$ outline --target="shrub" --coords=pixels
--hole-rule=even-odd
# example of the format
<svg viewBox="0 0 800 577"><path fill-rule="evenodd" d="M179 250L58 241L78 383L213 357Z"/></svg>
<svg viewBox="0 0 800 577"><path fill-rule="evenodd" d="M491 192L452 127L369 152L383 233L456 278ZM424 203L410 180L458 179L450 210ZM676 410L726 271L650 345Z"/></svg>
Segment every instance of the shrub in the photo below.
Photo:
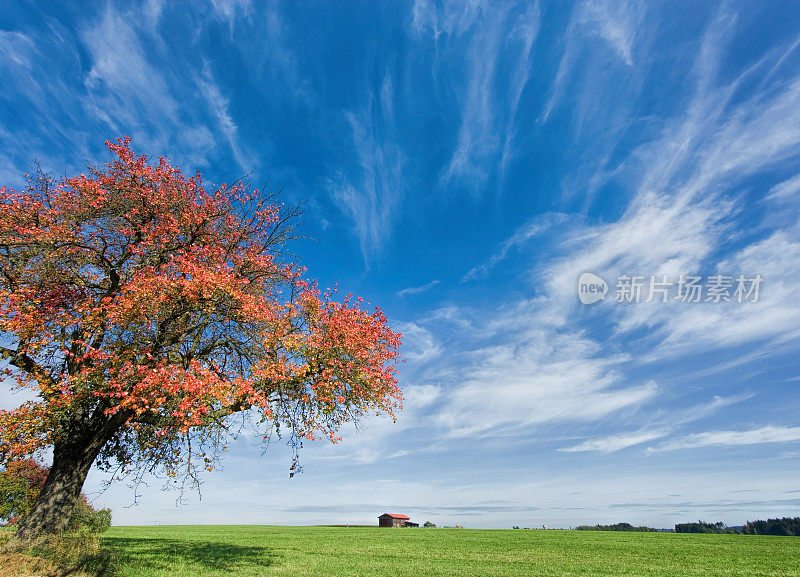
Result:
<svg viewBox="0 0 800 577"><path fill-rule="evenodd" d="M35 500L42 488L50 469L31 459L9 462L4 470L0 474L0 521L5 521L5 526L14 526L29 512ZM94 509L82 493L68 525L68 531L77 531L91 533L99 533L108 529L111 524L111 509Z"/></svg>
<svg viewBox="0 0 800 577"><path fill-rule="evenodd" d="M94 509L87 501L85 496L81 495L72 517L68 526L68 531L79 531L91 533L101 533L106 531L111 525L111 512L109 508L99 509Z"/></svg>
<svg viewBox="0 0 800 577"><path fill-rule="evenodd" d="M9 462L0 475L0 520L5 520L7 525L12 525L29 511L33 502L44 484L49 470L32 459L25 459Z"/></svg>

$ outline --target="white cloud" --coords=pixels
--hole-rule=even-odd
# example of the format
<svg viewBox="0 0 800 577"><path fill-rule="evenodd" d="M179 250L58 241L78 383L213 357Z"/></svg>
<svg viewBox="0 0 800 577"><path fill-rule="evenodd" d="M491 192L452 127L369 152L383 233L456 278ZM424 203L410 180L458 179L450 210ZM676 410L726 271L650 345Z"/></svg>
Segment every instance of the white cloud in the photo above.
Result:
<svg viewBox="0 0 800 577"><path fill-rule="evenodd" d="M148 26L154 34L157 33L157 28L161 18L164 8L164 0L146 0L143 4L143 14L145 15Z"/></svg>
<svg viewBox="0 0 800 577"><path fill-rule="evenodd" d="M129 13L118 10L109 3L98 17L80 29L79 36L90 59L91 67L83 81L88 94L81 103L88 117L103 127L102 131L111 137L127 135L133 137L135 146L150 154L157 155L177 151L177 160L194 168L208 165L208 156L218 146L216 137L204 124L196 111L194 92L178 92L174 79L179 76L179 72L157 64L161 51L167 50L157 35L158 11L149 10L150 19L141 23Z"/></svg>
<svg viewBox="0 0 800 577"><path fill-rule="evenodd" d="M575 285L580 274L590 270L609 277L605 281L611 283L613 279L622 274L632 275L661 274L676 275L682 272L699 270L703 261L711 252L724 227L719 221L731 211L731 203L717 203L705 200L691 205L685 202L676 202L664 196L643 192L617 222L575 228L562 246L564 256L557 258L538 274L555 306L566 316L576 306ZM634 312L649 311L653 308L642 306Z"/></svg>
<svg viewBox="0 0 800 577"><path fill-rule="evenodd" d="M697 405L687 408L660 410L651 415L647 415L648 425L635 431L615 434L587 440L575 446L558 449L563 452L573 452L596 451L607 453L614 452L673 434L679 427L708 417L724 407L747 400L753 396L752 394L743 394L726 397L717 396L710 402Z"/></svg>
<svg viewBox="0 0 800 577"><path fill-rule="evenodd" d="M118 133L139 125L139 111L148 110L151 116L161 116L173 124L179 124L179 106L162 72L149 62L137 31L129 18L107 5L96 25L82 30L82 39L92 58L92 66L84 81L92 97L88 104L92 113L105 121Z"/></svg>
<svg viewBox="0 0 800 577"><path fill-rule="evenodd" d="M231 36L233 36L233 30L237 18L248 18L252 5L251 0L212 0L211 5L213 14L220 19L228 22L230 29Z"/></svg>
<svg viewBox="0 0 800 577"><path fill-rule="evenodd" d="M432 332L414 323L403 322L398 324L396 328L403 336L402 356L405 361L409 363L420 364L424 363L436 357L441 354L442 350L441 346L436 342Z"/></svg>
<svg viewBox="0 0 800 577"><path fill-rule="evenodd" d="M395 121L392 112L391 102L393 95L391 74L387 71L384 77L378 97L370 92L366 108L357 112L347 112L345 116L350 129L360 171L357 175L340 173L337 179L330 183L331 194L343 212L353 219L364 262L368 266L373 258L380 253L383 243L389 234L405 189L403 175L406 162L404 154L395 140L394 129Z"/></svg>
<svg viewBox="0 0 800 577"><path fill-rule="evenodd" d="M439 31L437 11L434 3L429 0L415 0L412 9L412 27L417 35L424 34L429 27L435 38L438 37Z"/></svg>
<svg viewBox="0 0 800 577"><path fill-rule="evenodd" d="M247 50L258 50L259 63L269 76L264 79L265 83L274 84L280 91L277 97L287 96L292 104L308 110L314 110L318 103L318 99L313 89L312 79L304 74L304 65L298 59L299 45L289 37L289 32L292 28L282 14L277 3L271 3L265 6L263 3L258 5L263 11L254 16L258 26L263 27L264 31L257 46L251 47L247 46Z"/></svg>
<svg viewBox="0 0 800 577"><path fill-rule="evenodd" d="M51 36L44 36L33 33L27 34L16 31L0 31L0 73L4 80L4 94L10 105L9 113L18 107L24 111L25 122L10 133L6 127L0 126L0 177L4 185L19 187L23 186L23 175L32 171L34 160L39 161L46 171L58 166L60 171L83 167L82 163L74 167L60 155L60 150L43 144L44 138L39 129L46 125L56 138L61 137L68 143L72 161L81 155L88 156L84 133L64 127L64 117L77 125L85 124L85 117L65 100L66 82L59 69L60 66L68 66L79 58L74 46L64 42L59 45L60 52L56 61L46 51L58 37L58 31Z"/></svg>
<svg viewBox="0 0 800 577"><path fill-rule="evenodd" d="M573 8L573 13L565 33L564 48L548 100L540 117L541 121L547 121L561 100L582 56L592 59L594 57L601 59L605 68L612 65L603 53L592 49L586 39L596 35L604 41L627 67L633 67L634 42L641 26L643 6L632 2L590 1L580 3Z"/></svg>
<svg viewBox="0 0 800 577"><path fill-rule="evenodd" d="M558 449L563 452L573 452L596 451L607 453L618 451L633 446L663 437L669 432L665 430L640 430L630 433L623 433L585 441L578 445L566 448Z"/></svg>
<svg viewBox="0 0 800 577"><path fill-rule="evenodd" d="M797 297L797 284L800 280L797 272L800 268L800 239L788 231L776 231L764 240L754 243L735 253L718 265L718 271L744 275L749 278L759 274L764 278L757 303L732 303L728 306L699 305L694 307L668 307L664 310L645 313L650 318L646 319L640 317L630 321L630 327L641 326L644 322L661 325L666 336L658 351L659 355L684 353L696 351L699 346L706 350L762 341L771 342L766 347L773 348L777 342L797 333L800 322L800 302Z"/></svg>
<svg viewBox="0 0 800 577"><path fill-rule="evenodd" d="M411 386L404 388L404 407L412 410L417 410L429 407L441 397L441 389L433 385L422 385L420 386Z"/></svg>
<svg viewBox="0 0 800 577"><path fill-rule="evenodd" d="M800 427L782 426L766 426L755 429L738 431L730 430L711 431L687 435L683 437L663 444L651 450L657 451L719 446L737 446L770 443L783 443L800 441Z"/></svg>
<svg viewBox="0 0 800 577"><path fill-rule="evenodd" d="M604 39L628 66L633 66L632 53L633 46L638 28L638 7L636 3L606 0L586 2L577 16L583 25L590 29L596 30L598 35Z"/></svg>
<svg viewBox="0 0 800 577"><path fill-rule="evenodd" d="M425 292L434 287L440 284L441 281L437 280L434 280L430 282L419 286L413 287L407 287L397 292L398 296L402 296L418 294Z"/></svg>
<svg viewBox="0 0 800 577"><path fill-rule="evenodd" d="M462 437L532 433L527 428L541 423L595 421L622 409L634 409L657 396L659 388L652 380L626 384L619 369L628 360L625 355L603 355L597 343L584 337L578 332L561 331L540 321L527 310L518 307L501 316L496 315L482 322L476 322L472 337L480 343L459 354L447 350L442 357L451 362L448 382L455 384L444 392L445 397L436 416L436 422L447 429L451 436ZM535 311L543 303L530 303Z"/></svg>
<svg viewBox="0 0 800 577"><path fill-rule="evenodd" d="M688 353L784 336L792 331L800 318L800 303L793 297L793 288L799 280L793 272L800 269L800 237L794 223L731 253L728 247L733 232L747 235L747 226L741 223L748 214L738 199L736 186L747 177L761 173L795 156L800 140L800 77L744 99L734 99L742 83L770 63L763 59L727 83L716 83L718 65L737 18L722 10L706 32L695 67L695 91L684 113L665 123L660 137L636 149L625 162L625 180L632 188L632 200L617 222L577 227L570 242L562 244L563 257L539 271L538 278L547 284L548 295L566 316L575 308L574 281L584 271L598 271L610 280L622 275L667 275L674 279L681 273L762 275L769 290L763 293L760 302L736 307L690 306L678 303L629 306L603 309L615 318L620 335L644 328L663 344L640 360L663 359L666 355ZM715 263L710 259L721 252L729 254Z"/></svg>
<svg viewBox="0 0 800 577"><path fill-rule="evenodd" d="M516 63L516 69L513 73L509 89L509 115L506 121L505 134L499 168L501 181L502 182L506 169L517 154L515 143L516 137L516 118L523 91L528 82L532 68L532 50L538 36L541 16L538 2L528 5L528 10L515 21L509 36L520 44L520 53Z"/></svg>
<svg viewBox="0 0 800 577"><path fill-rule="evenodd" d="M778 184L771 188L767 196L768 199L786 199L792 197L797 197L798 193L800 193L800 174L795 176Z"/></svg>
<svg viewBox="0 0 800 577"><path fill-rule="evenodd" d="M26 402L37 400L37 393L35 389L28 387L20 387L15 379L10 377L4 376L0 381L0 410L12 410L16 409ZM4 368L9 365L4 362Z"/></svg>
<svg viewBox="0 0 800 577"><path fill-rule="evenodd" d="M21 68L30 72L32 66L31 62L32 56L36 49L34 41L28 36L20 32L0 30L0 65L4 68Z"/></svg>
<svg viewBox="0 0 800 577"><path fill-rule="evenodd" d="M715 396L711 402L697 405L684 409L678 409L671 411L667 411L664 415L660 415L659 426L666 425L678 426L704 419L714 414L718 411L728 406L746 401L756 395L753 393L743 393L726 397L720 396Z"/></svg>
<svg viewBox="0 0 800 577"><path fill-rule="evenodd" d="M480 277L535 235L543 234L556 256L542 255L533 276L542 286L537 298L506 303L498 310L450 310L450 317L462 319L457 336L432 317L418 323L432 331L445 348L430 375L453 386L444 387L435 423L456 436L473 438L509 435L536 435L532 428L545 423L570 422L597 423L618 411L643 415L630 433L631 419L622 420L625 432L610 431L579 446L584 450L623 447L657 432L667 434L747 396L724 397L713 403L664 416L648 402L667 391L676 395L669 382L630 377L640 365L685 355L700 358L715 350L748 344L776 353L800 332L800 302L794 297L800 269L800 241L796 225L748 238L738 187L742 181L795 157L800 138L800 79L790 79L744 98L738 92L743 83L766 68L770 60L763 59L737 76L719 82L717 71L737 19L722 8L701 41L694 71L694 89L684 109L662 122L660 133L627 156L616 178L629 190L630 202L620 218L610 223L592 223L579 216L564 218L557 230L542 229L537 223L525 225L511 235L487 262L472 269L465 278ZM674 277L681 273L709 274L716 272L764 276L764 291L759 302L714 306L710 304L656 303L623 306L608 301L593 309L614 324L609 343L583 329L581 320L590 312L578 305L574 286L581 272L594 271L611 280L620 274L667 275ZM635 357L619 354L632 335L644 333L642 349ZM715 358L708 358L706 375L697 374L697 386L717 387L709 377ZM631 45L621 41L615 47L623 58ZM438 331L454 336L445 340Z"/></svg>
<svg viewBox="0 0 800 577"><path fill-rule="evenodd" d="M502 5L479 2L464 4L444 4L441 26L436 8L425 2L416 2L413 11L413 26L418 38L426 31L433 35L436 51L465 57L463 68L467 73L464 82L447 83L448 90L456 86L460 120L456 146L441 177L442 185L457 184L466 186L473 194L480 194L484 186L497 169L501 175L515 155L515 121L522 93L531 74L533 49L538 34L540 13L538 2ZM497 74L502 59L510 59L511 68L507 77Z"/></svg>
<svg viewBox="0 0 800 577"><path fill-rule="evenodd" d="M402 411L397 412L396 421L389 417L370 414L364 415L359 421L344 424L339 432L343 440L335 445L322 447L316 444L312 458L368 464L389 458L395 458L428 450L427 446L423 443L408 441L421 429L428 426L428 414L435 409L436 404L441 398L442 391L439 386L431 384L402 384L403 402ZM406 375L403 381L409 381Z"/></svg>
<svg viewBox="0 0 800 577"><path fill-rule="evenodd" d="M202 75L195 75L195 82L204 98L211 114L216 121L219 129L225 137L237 163L246 173L250 173L254 168L257 161L252 155L243 151L239 138L238 127L229 113L229 100L221 92L213 77L208 62L205 62Z"/></svg>
<svg viewBox="0 0 800 577"><path fill-rule="evenodd" d="M484 278L488 275L495 266L507 258L513 249L523 246L530 240L542 234L552 227L563 223L569 218L566 214L554 213L548 213L530 220L521 226L507 239L501 243L486 262L471 269L463 276L462 282Z"/></svg>

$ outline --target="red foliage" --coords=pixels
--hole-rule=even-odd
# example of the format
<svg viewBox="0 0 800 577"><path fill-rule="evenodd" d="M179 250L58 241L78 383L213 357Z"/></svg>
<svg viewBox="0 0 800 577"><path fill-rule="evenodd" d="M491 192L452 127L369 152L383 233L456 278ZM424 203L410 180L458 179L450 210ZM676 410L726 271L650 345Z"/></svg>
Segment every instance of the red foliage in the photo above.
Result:
<svg viewBox="0 0 800 577"><path fill-rule="evenodd" d="M46 479L49 469L43 466L33 459L21 459L23 460L12 461L7 464L4 471L0 474L3 478L12 479L23 484L31 490L36 492L40 491Z"/></svg>
<svg viewBox="0 0 800 577"><path fill-rule="evenodd" d="M36 496L41 490L45 482L49 469L44 467L33 459L25 459L9 462L3 471L0 471L0 519L5 518L7 525L13 525L17 523L21 516L28 512Z"/></svg>

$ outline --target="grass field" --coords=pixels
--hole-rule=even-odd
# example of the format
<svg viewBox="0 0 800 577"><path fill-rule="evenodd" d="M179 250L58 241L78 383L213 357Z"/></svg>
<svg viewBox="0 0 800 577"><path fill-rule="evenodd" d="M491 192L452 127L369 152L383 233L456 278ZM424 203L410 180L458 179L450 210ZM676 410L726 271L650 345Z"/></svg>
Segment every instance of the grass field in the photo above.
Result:
<svg viewBox="0 0 800 577"><path fill-rule="evenodd" d="M800 537L565 531L486 530L247 526L164 526L160 527L112 527L103 537L104 548L112 553L116 574L127 576L229 576L240 577L261 575L368 576L526 576L541 575L622 576L748 576L773 575L800 576Z"/></svg>

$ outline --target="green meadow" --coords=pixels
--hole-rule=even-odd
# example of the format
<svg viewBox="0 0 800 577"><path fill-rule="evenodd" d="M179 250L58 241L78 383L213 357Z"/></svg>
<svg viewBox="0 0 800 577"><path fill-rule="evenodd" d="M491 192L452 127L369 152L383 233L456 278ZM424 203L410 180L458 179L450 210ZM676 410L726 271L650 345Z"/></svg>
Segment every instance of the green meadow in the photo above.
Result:
<svg viewBox="0 0 800 577"><path fill-rule="evenodd" d="M281 575L304 576L533 576L537 575L626 576L800 576L800 538L764 536L538 530L398 529L318 527L240 526L152 526L148 527L112 527L103 537L103 548L113 562L113 574L133 577L156 576L260 576Z"/></svg>

